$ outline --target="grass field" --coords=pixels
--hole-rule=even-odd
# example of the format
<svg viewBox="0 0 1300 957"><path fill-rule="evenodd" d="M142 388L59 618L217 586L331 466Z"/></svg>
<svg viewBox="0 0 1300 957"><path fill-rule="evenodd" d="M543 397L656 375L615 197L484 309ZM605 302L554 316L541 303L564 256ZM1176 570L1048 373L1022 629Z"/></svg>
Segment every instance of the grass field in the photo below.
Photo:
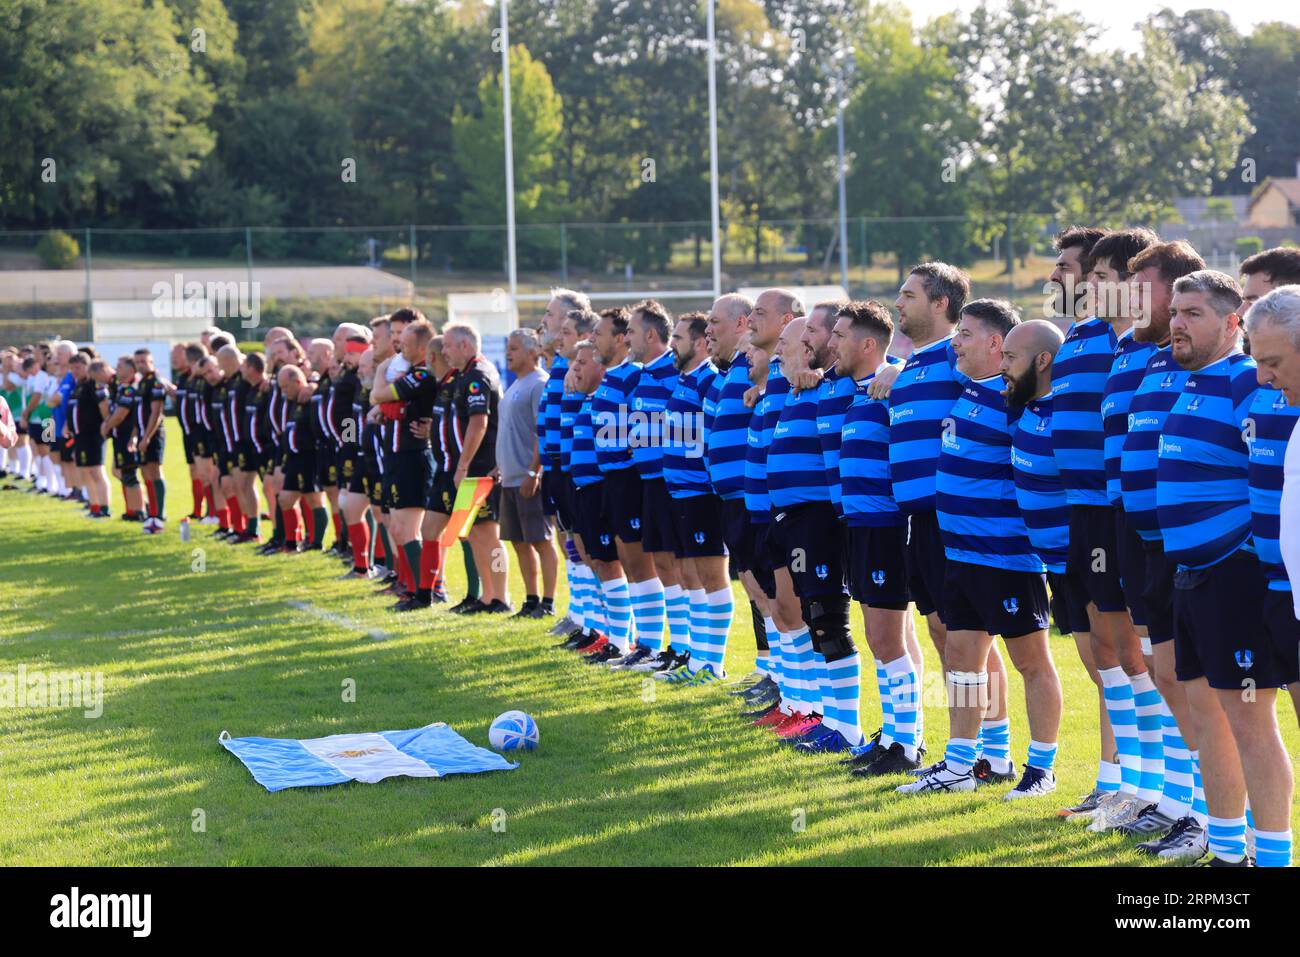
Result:
<svg viewBox="0 0 1300 957"><path fill-rule="evenodd" d="M897 780L864 784L843 773L832 757L805 757L777 747L767 733L742 726L717 688L644 690L640 678L594 669L552 646L536 623L466 621L444 612L398 619L365 583L336 580L342 565L318 555L263 557L213 541L198 527L190 544L180 542L174 522L157 538L115 519L92 524L72 505L6 491L0 494L0 670L102 672L103 716L88 720L79 709L0 708L0 863L35 865L849 864L1108 865L1141 863L1121 837L1091 835L1054 817L1057 800L1005 804L997 791L911 800L892 793ZM539 720L542 746L514 771L437 780L405 779L267 794L218 742L218 734L292 737L408 728L443 720L481 746L491 718L510 707L529 711ZM1067 695L1057 796L1072 799L1089 788L1095 768L1095 696L1068 638L1053 640ZM190 493L175 431L167 451L171 515L187 511ZM754 651L747 614L733 628L726 667L747 671ZM1013 750L1023 756L1028 737L1019 683L1012 679ZM947 720L931 694L926 719L930 748L941 749ZM452 560L451 592L464 591L458 560ZM1295 752L1295 724L1284 701L1288 743ZM343 701L348 680L355 682L355 703ZM878 718L869 692L865 724Z"/></svg>

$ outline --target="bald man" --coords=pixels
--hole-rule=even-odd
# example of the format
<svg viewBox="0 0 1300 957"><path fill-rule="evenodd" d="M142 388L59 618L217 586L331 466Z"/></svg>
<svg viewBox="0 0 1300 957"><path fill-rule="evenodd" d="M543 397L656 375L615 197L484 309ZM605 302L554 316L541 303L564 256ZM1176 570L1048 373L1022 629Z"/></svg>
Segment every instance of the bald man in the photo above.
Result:
<svg viewBox="0 0 1300 957"><path fill-rule="evenodd" d="M1069 511L1065 488L1053 458L1052 403L1052 368L1065 336L1053 322L1039 319L1023 322L1008 333L1003 344L1001 373L1007 387L1003 390L1009 412L1021 414L1013 439L1013 463L1017 500L1029 533L1030 543L1046 565L1053 620L1061 634L1087 633L1090 626L1086 596L1064 573L1069 540Z"/></svg>
<svg viewBox="0 0 1300 957"><path fill-rule="evenodd" d="M284 526L283 552L292 553L307 549L320 549L320 539L323 534L323 521L313 523L311 544L305 543L299 521L298 505L301 500L303 513L320 515L324 499L317 481L318 472L315 457L316 430L313 422L314 416L311 402L314 389L303 370L295 366L286 366L278 373L278 384L287 404L285 437L286 453L283 488L278 497Z"/></svg>

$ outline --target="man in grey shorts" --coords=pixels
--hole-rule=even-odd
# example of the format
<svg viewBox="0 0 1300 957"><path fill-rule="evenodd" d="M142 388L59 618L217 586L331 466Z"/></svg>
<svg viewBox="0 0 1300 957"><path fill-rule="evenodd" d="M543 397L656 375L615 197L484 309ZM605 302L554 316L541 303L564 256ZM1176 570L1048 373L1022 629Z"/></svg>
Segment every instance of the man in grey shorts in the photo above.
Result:
<svg viewBox="0 0 1300 957"><path fill-rule="evenodd" d="M537 448L537 412L548 376L539 369L540 340L532 329L520 328L511 333L507 340L507 367L517 377L506 392L500 408L501 419L497 435L496 457L501 488L500 511L501 539L513 545L527 594L522 608L514 618L543 618L552 616L557 573L557 558L551 537L550 519L546 516L539 490L540 474L533 466ZM538 589L538 568L541 572L542 590Z"/></svg>

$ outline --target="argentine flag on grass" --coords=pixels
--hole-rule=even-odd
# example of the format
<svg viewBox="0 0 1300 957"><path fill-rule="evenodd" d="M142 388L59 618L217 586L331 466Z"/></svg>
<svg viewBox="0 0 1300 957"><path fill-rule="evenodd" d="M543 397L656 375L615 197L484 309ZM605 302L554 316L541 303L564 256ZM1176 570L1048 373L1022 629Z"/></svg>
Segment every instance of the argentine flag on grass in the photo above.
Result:
<svg viewBox="0 0 1300 957"><path fill-rule="evenodd" d="M432 777L518 768L496 752L475 746L441 721L419 729L373 733L342 734L313 739L233 738L223 730L218 741L247 767L256 781L272 792L295 787L326 786L354 780L372 784L390 776Z"/></svg>

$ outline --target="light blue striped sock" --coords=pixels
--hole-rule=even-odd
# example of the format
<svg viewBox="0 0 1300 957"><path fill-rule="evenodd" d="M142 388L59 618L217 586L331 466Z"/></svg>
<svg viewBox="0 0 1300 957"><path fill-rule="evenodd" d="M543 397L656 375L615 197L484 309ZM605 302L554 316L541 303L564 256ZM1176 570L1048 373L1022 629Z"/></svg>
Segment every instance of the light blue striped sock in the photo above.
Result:
<svg viewBox="0 0 1300 957"><path fill-rule="evenodd" d="M1011 740L1009 719L985 720L980 724L983 735L983 755L993 766L994 770L1003 771L1011 764Z"/></svg>
<svg viewBox="0 0 1300 957"><path fill-rule="evenodd" d="M1129 677L1120 667L1099 670L1103 686L1107 711L1115 738L1121 771L1121 790L1129 794L1136 794L1140 782L1141 766L1141 757L1133 690Z"/></svg>
<svg viewBox="0 0 1300 957"><path fill-rule="evenodd" d="M949 770L959 774L968 773L977 759L976 754L976 743L974 739L950 738L947 744L944 758Z"/></svg>
<svg viewBox="0 0 1300 957"><path fill-rule="evenodd" d="M773 619L767 615L763 620L766 640L768 645L768 652L763 669L766 674L780 687L782 682L782 655L780 634ZM758 661L765 661L759 657Z"/></svg>
<svg viewBox="0 0 1300 957"><path fill-rule="evenodd" d="M681 585L670 585L665 587L666 615L671 649L679 655L690 650L690 616L689 597Z"/></svg>
<svg viewBox="0 0 1300 957"><path fill-rule="evenodd" d="M636 630L637 643L652 652L657 652L662 649L663 645L666 610L663 585L658 578L651 578L640 582L630 583L628 588Z"/></svg>
<svg viewBox="0 0 1300 957"><path fill-rule="evenodd" d="M1180 733L1175 719L1166 703L1161 700L1160 711L1163 739L1163 759L1164 773L1162 791L1158 806L1158 811L1177 821L1192 812L1194 781L1192 757Z"/></svg>
<svg viewBox="0 0 1300 957"><path fill-rule="evenodd" d="M706 594L703 588L686 590L689 604L689 623L691 658L688 669L693 673L704 663L700 660L702 647L709 639L709 621Z"/></svg>
<svg viewBox="0 0 1300 957"><path fill-rule="evenodd" d="M1290 867L1292 860L1292 832L1289 830L1277 832L1256 831L1255 832L1255 864L1260 867Z"/></svg>
<svg viewBox="0 0 1300 957"><path fill-rule="evenodd" d="M890 692L888 675L883 662L878 659L873 659L876 673L876 680L881 706L882 720L879 747L886 749L896 740L895 733L895 718L892 698Z"/></svg>
<svg viewBox="0 0 1300 957"><path fill-rule="evenodd" d="M1208 815L1208 810L1202 782L1198 751L1191 751L1193 774L1193 795L1191 813L1195 820L1203 827L1207 827Z"/></svg>
<svg viewBox="0 0 1300 957"><path fill-rule="evenodd" d="M813 648L809 629L805 626L786 636L784 660L787 664L791 709L806 715L814 710L814 696L817 687L813 680Z"/></svg>
<svg viewBox="0 0 1300 957"><path fill-rule="evenodd" d="M909 759L915 759L918 742L917 722L920 712L918 706L918 678L914 664L909 655L905 654L896 660L884 663L882 669L886 682L886 690L881 693L888 701L892 723L892 733L894 741L902 746Z"/></svg>
<svg viewBox="0 0 1300 957"><path fill-rule="evenodd" d="M1134 707L1139 742L1140 768L1137 796L1147 803L1159 802L1163 789L1164 766L1160 709L1163 701L1149 674L1144 672L1130 678L1134 696Z"/></svg>
<svg viewBox="0 0 1300 957"><path fill-rule="evenodd" d="M1053 771L1058 749L1057 743L1047 743L1036 741L1031 739L1029 743L1027 765L1047 771Z"/></svg>
<svg viewBox="0 0 1300 957"><path fill-rule="evenodd" d="M601 582L601 589L605 604L608 629L607 636L618 648L626 653L630 646L631 639L632 617L631 599L626 579L621 577L617 579Z"/></svg>
<svg viewBox="0 0 1300 957"><path fill-rule="evenodd" d="M827 662L828 683L835 703L835 724L827 726L839 732L854 747L863 741L860 716L861 676L861 658L857 652L847 657Z"/></svg>
<svg viewBox="0 0 1300 957"><path fill-rule="evenodd" d="M1222 859L1229 862L1240 861L1246 854L1246 820L1244 816L1229 819L1210 816L1208 820L1208 834L1209 850Z"/></svg>
<svg viewBox="0 0 1300 957"><path fill-rule="evenodd" d="M718 677L724 674L725 651L734 614L734 600L731 588L727 587L704 595L705 609L704 626L701 630L705 642L698 648L693 645L691 667L696 672L707 663Z"/></svg>
<svg viewBox="0 0 1300 957"><path fill-rule="evenodd" d="M829 713L833 721L837 719L834 696L831 694L825 658L821 653L814 650L811 661L810 689L811 693L810 697L814 712L822 715L824 720Z"/></svg>

